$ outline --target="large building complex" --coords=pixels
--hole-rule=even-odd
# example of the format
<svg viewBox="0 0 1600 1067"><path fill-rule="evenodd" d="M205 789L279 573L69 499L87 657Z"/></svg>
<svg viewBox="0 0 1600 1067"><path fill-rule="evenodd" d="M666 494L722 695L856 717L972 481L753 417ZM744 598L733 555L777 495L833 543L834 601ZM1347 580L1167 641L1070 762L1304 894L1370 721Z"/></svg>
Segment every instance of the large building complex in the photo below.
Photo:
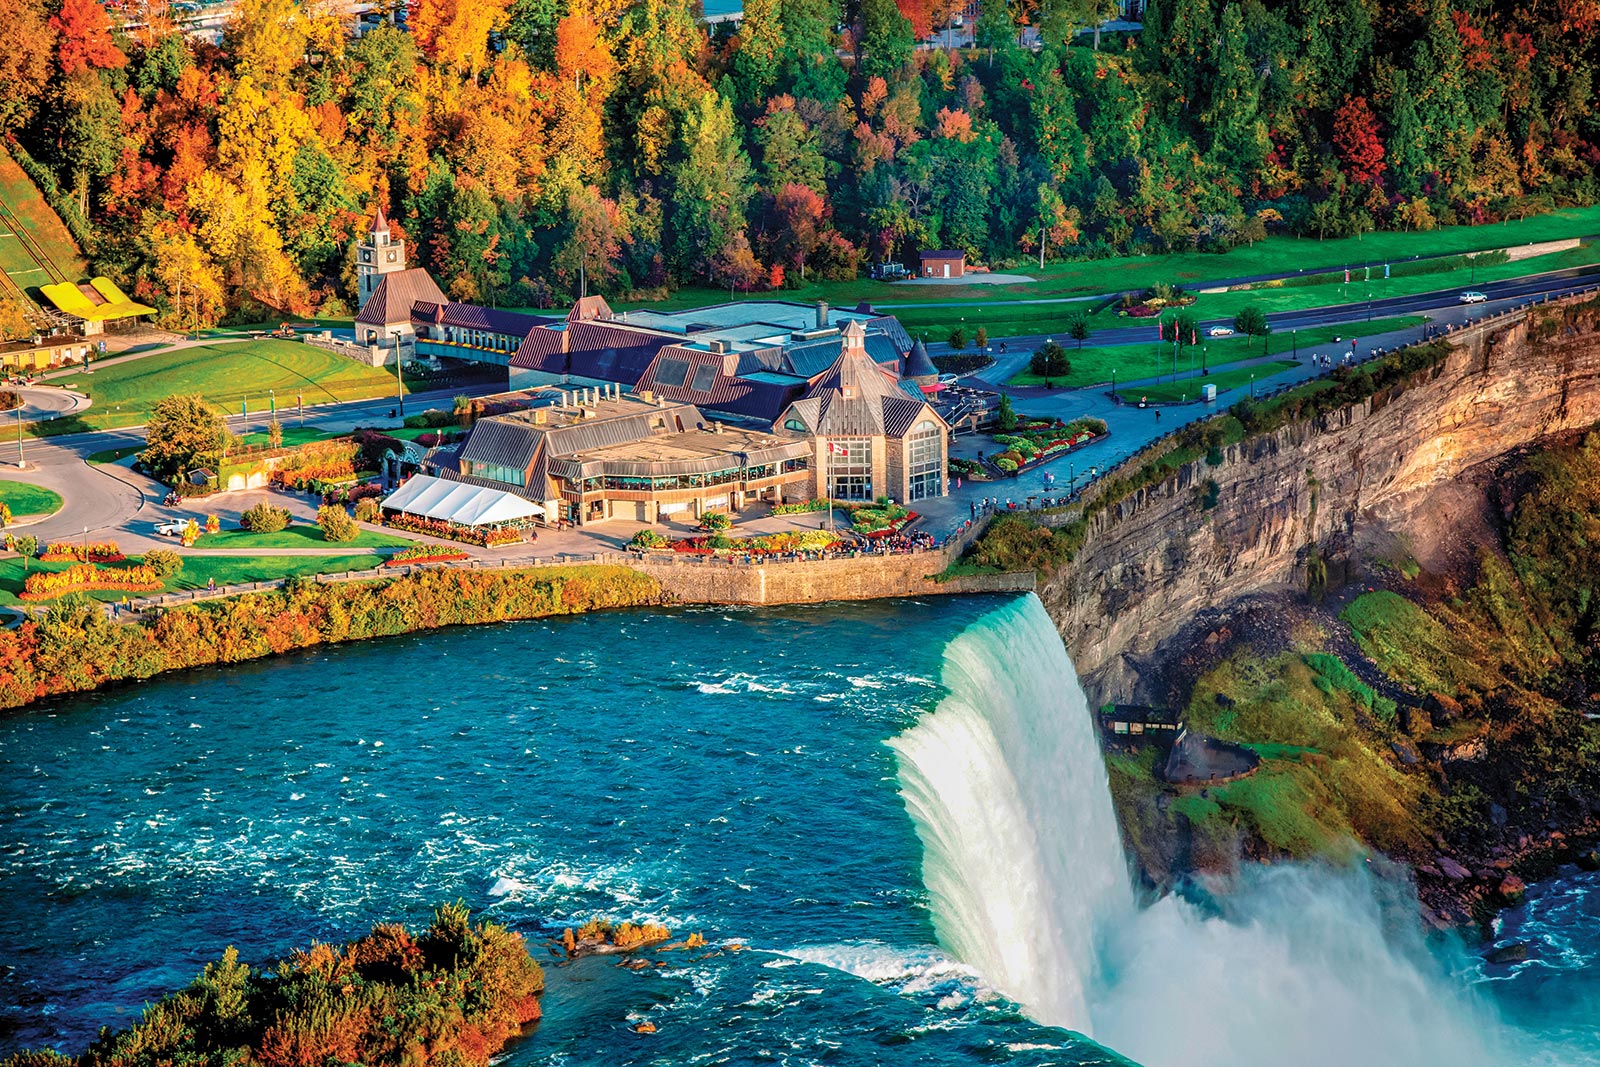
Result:
<svg viewBox="0 0 1600 1067"><path fill-rule="evenodd" d="M355 320L357 343L392 348L398 358L437 356L507 365L509 393L490 400L499 413L479 420L458 449L430 457L440 476L514 493L542 507L546 520L585 523L617 518L653 522L667 516L815 498L911 501L944 495L949 425L969 414L947 397L927 354L893 316L778 300L749 300L687 310L615 312L602 297L585 297L561 318L493 309L448 300L424 269L406 268L403 248L380 213L359 251L363 302Z"/></svg>

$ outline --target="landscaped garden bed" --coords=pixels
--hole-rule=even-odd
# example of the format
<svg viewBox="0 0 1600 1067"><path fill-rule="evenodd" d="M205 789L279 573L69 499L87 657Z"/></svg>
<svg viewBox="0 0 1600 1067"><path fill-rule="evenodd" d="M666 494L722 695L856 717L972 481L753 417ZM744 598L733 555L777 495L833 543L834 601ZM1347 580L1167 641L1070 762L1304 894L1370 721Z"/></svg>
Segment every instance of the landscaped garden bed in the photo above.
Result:
<svg viewBox="0 0 1600 1067"><path fill-rule="evenodd" d="M38 557L43 562L75 562L102 563L119 562L126 558L116 542L94 543L73 542L49 543Z"/></svg>
<svg viewBox="0 0 1600 1067"><path fill-rule="evenodd" d="M469 553L441 546L429 545L419 545L399 551L385 561L384 566L400 566L408 564L446 562L465 560L470 558Z"/></svg>
<svg viewBox="0 0 1600 1067"><path fill-rule="evenodd" d="M1089 417L1066 422L1060 420L1020 419L1016 429L1008 433L996 433L992 438L1005 450L991 457L996 466L1005 473L1015 473L1091 443L1108 433L1107 424L1101 419Z"/></svg>
<svg viewBox="0 0 1600 1067"><path fill-rule="evenodd" d="M399 514L392 514L384 517L384 524L393 529L433 536L486 547L501 547L533 539L533 532L506 527L485 530L422 517Z"/></svg>
<svg viewBox="0 0 1600 1067"><path fill-rule="evenodd" d="M668 541L657 534L658 542L646 543L636 536L632 543L637 547L665 547L678 554L709 556L718 554L759 556L782 555L829 550L839 545L842 540L836 532L824 530L788 531L748 538L729 538L720 532L702 536Z"/></svg>
<svg viewBox="0 0 1600 1067"><path fill-rule="evenodd" d="M163 589L164 581L151 566L141 565L118 568L104 568L91 563L80 563L61 571L33 573L25 579L23 591L18 595L21 600L39 600L52 599L72 593L92 591L148 592Z"/></svg>

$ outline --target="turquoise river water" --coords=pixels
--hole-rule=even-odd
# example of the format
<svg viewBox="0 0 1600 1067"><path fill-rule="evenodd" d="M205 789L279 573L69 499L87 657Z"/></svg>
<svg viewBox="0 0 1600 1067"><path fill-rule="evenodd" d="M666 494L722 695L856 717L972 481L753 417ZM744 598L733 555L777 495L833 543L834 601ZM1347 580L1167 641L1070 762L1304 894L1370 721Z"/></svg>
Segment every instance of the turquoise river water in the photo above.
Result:
<svg viewBox="0 0 1600 1067"><path fill-rule="evenodd" d="M1530 961L1508 969L1421 940L1403 889L1353 873L1272 868L1225 901L1138 900L1121 852L1088 712L1060 642L1038 602L1027 596L755 610L635 612L443 632L349 646L56 702L0 720L0 1053L47 1045L78 1052L102 1025L123 1026L231 944L257 963L314 939L344 939L383 919L423 923L434 903L461 898L541 943L586 917L649 918L704 935L721 951L633 973L602 957L547 965L546 1019L507 1051L506 1064L1043 1064L1260 1065L1600 1063L1600 880L1574 871L1540 887L1502 922L1501 937L1530 944Z"/></svg>

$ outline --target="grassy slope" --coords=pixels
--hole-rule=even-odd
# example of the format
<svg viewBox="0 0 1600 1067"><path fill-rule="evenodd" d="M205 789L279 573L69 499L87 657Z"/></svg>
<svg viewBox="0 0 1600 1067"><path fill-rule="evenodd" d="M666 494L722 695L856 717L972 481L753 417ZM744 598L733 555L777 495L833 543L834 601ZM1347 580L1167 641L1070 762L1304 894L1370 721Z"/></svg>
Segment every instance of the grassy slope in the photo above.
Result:
<svg viewBox="0 0 1600 1067"><path fill-rule="evenodd" d="M1173 799L1171 813L1187 821L1197 853L1225 859L1232 854L1232 841L1241 831L1283 855L1348 859L1361 841L1386 849L1417 847L1422 831L1415 812L1422 779L1402 773L1384 756L1394 726L1373 715L1368 695L1331 682L1292 651L1265 660L1243 649L1198 679L1185 715L1191 727L1225 739L1252 745L1264 759L1260 769L1247 779ZM1159 855L1178 836L1175 825L1153 816L1148 794L1161 788L1135 761L1122 756L1112 767L1113 794L1126 819L1137 814L1145 840L1132 842L1157 869L1169 862Z"/></svg>
<svg viewBox="0 0 1600 1067"><path fill-rule="evenodd" d="M17 217L47 257L71 280L76 281L87 277L87 268L72 238L57 215L46 203L32 182L6 151L0 145L0 199ZM16 237L0 238L0 266L9 271L24 270L35 266L32 257ZM41 270L14 276L23 289L34 288L52 280Z"/></svg>
<svg viewBox="0 0 1600 1067"><path fill-rule="evenodd" d="M302 343L273 338L160 352L56 380L63 387L89 393L95 406L82 416L40 424L33 432L42 436L141 424L158 400L174 393L201 393L221 414L238 415L243 400L248 400L252 419L266 420L269 390L276 390L279 419L291 418L298 393L310 404L388 395L395 388L392 371L368 367Z"/></svg>
<svg viewBox="0 0 1600 1067"><path fill-rule="evenodd" d="M52 490L22 482L0 481L0 501L8 505L16 518L55 513L62 505L62 498Z"/></svg>

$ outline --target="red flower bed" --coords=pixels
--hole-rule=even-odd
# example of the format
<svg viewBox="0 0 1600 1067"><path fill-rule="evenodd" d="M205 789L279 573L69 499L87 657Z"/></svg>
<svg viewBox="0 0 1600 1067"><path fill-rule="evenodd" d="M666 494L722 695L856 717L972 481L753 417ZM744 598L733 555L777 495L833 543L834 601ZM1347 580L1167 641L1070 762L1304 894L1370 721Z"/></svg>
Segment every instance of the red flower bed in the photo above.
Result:
<svg viewBox="0 0 1600 1067"><path fill-rule="evenodd" d="M48 544L39 557L44 562L82 562L105 563L123 561L125 557L116 542L96 543L85 544L74 542Z"/></svg>
<svg viewBox="0 0 1600 1067"><path fill-rule="evenodd" d="M1123 313L1129 317L1154 317L1160 314L1161 308L1140 304L1126 309Z"/></svg>
<svg viewBox="0 0 1600 1067"><path fill-rule="evenodd" d="M385 560L385 566L400 566L413 563L428 563L464 560L470 558L468 554L462 551L449 549L441 546L421 545L404 549Z"/></svg>
<svg viewBox="0 0 1600 1067"><path fill-rule="evenodd" d="M439 537L487 547L497 547L521 542L533 538L523 531L509 529L481 530L438 520L400 514L393 514L385 518L385 525L394 529Z"/></svg>
<svg viewBox="0 0 1600 1067"><path fill-rule="evenodd" d="M18 598L25 600L51 599L74 592L97 590L140 592L159 590L165 584L152 568L143 565L108 570L89 563L75 565L61 572L41 572L29 575Z"/></svg>
<svg viewBox="0 0 1600 1067"><path fill-rule="evenodd" d="M870 539L876 539L897 534L908 525L920 518L919 512L909 511L904 517L895 521L885 528L865 533L864 536Z"/></svg>

